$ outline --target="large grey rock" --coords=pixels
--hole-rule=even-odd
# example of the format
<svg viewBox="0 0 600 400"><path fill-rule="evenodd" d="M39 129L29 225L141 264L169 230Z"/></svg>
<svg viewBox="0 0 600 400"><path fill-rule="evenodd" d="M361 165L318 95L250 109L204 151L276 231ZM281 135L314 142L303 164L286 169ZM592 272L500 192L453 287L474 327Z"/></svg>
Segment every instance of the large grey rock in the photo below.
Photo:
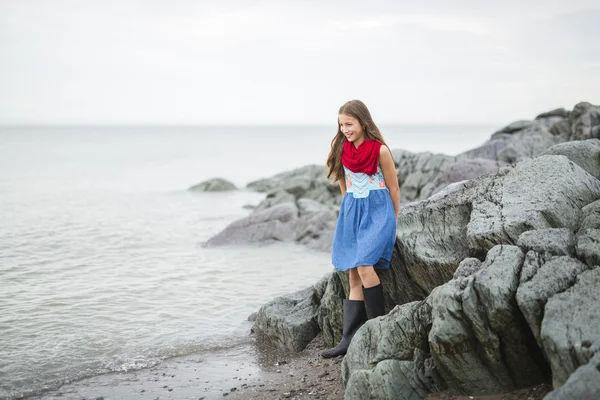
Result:
<svg viewBox="0 0 600 400"><path fill-rule="evenodd" d="M580 226L578 235L584 231L588 229L600 229L600 200L598 200L585 206L582 210L582 221Z"/></svg>
<svg viewBox="0 0 600 400"><path fill-rule="evenodd" d="M569 121L571 124L571 135L570 140L585 140L595 138L600 138L600 106L596 106L586 102L581 102L576 105L569 115Z"/></svg>
<svg viewBox="0 0 600 400"><path fill-rule="evenodd" d="M321 180L327 182L325 177L326 171L325 167L321 165L309 165L277 174L272 177L262 179L248 183L247 187L258 192L269 192L288 188L295 192L295 187L301 192L307 185L306 181L310 181Z"/></svg>
<svg viewBox="0 0 600 400"><path fill-rule="evenodd" d="M511 164L538 155L549 147L566 140L566 138L553 132L554 126L566 120L560 116L551 116L531 121L518 121L508 126L493 134L489 140L480 146L458 155L456 159L462 159L483 158Z"/></svg>
<svg viewBox="0 0 600 400"><path fill-rule="evenodd" d="M254 209L253 214L255 214L281 204L288 203L292 203L292 204L296 202L296 197L284 190L277 190L271 192L267 194L266 198Z"/></svg>
<svg viewBox="0 0 600 400"><path fill-rule="evenodd" d="M392 154L397 170L398 179L401 189L400 193L401 197L401 203L417 200L429 197L438 186L435 182L440 174L450 165L455 162L454 157L440 154L434 154L426 152L422 153L413 153L398 149L393 149Z"/></svg>
<svg viewBox="0 0 600 400"><path fill-rule="evenodd" d="M439 370L450 390L471 395L480 395L505 392L543 382L544 378L544 362L514 300L518 284L518 276L525 256L517 246L497 246L490 250L480 270L470 277L455 279L435 289L428 299L432 307L432 326L428 336L431 352Z"/></svg>
<svg viewBox="0 0 600 400"><path fill-rule="evenodd" d="M575 141L557 144L551 147L542 153L542 155L563 155L578 165L586 171L600 180L600 139L590 139L588 140Z"/></svg>
<svg viewBox="0 0 600 400"><path fill-rule="evenodd" d="M582 221L577 236L577 245L576 247L577 257L588 265L593 266L600 265L600 199L582 208Z"/></svg>
<svg viewBox="0 0 600 400"><path fill-rule="evenodd" d="M481 268L482 263L479 259L475 258L466 258L460 263L453 276L454 279L462 277L467 277L472 275L476 272Z"/></svg>
<svg viewBox="0 0 600 400"><path fill-rule="evenodd" d="M316 165L309 165L304 167L278 174L272 177L249 183L248 187L255 190L268 192L266 198L256 207L251 215L230 225L223 231L208 241L208 245L216 245L246 243L269 243L275 241L294 241L320 251L330 251L337 218L337 210L341 201L339 185L328 182L325 177L325 167Z"/></svg>
<svg viewBox="0 0 600 400"><path fill-rule="evenodd" d="M538 343L541 347L540 331L546 304L551 297L567 289L573 285L578 275L587 270L587 266L578 260L567 256L552 256L547 253L540 253L529 250L524 263L516 296L517 303Z"/></svg>
<svg viewBox="0 0 600 400"><path fill-rule="evenodd" d="M560 108L539 114L535 119L540 119L544 118L555 117L568 118L569 114L569 111L563 108Z"/></svg>
<svg viewBox="0 0 600 400"><path fill-rule="evenodd" d="M425 190L421 192L421 197L431 197L441 192L448 186L455 183L473 179L485 175L497 172L499 168L506 165L506 163L482 158L476 158L474 159L457 159L456 162L447 166L444 171L435 176L427 185Z"/></svg>
<svg viewBox="0 0 600 400"><path fill-rule="evenodd" d="M310 199L305 198L301 198L297 200L297 204L299 211L299 216L302 217L325 211L333 211L332 207L330 207L320 202Z"/></svg>
<svg viewBox="0 0 600 400"><path fill-rule="evenodd" d="M295 221L298 217L298 208L292 203L284 203L260 212L254 213L249 216L234 222L229 225L221 232L209 240L205 245L209 246L226 245L256 243L266 243L276 241L292 241L296 239L296 234L290 221Z"/></svg>
<svg viewBox="0 0 600 400"><path fill-rule="evenodd" d="M503 133L507 133L511 134L524 129L532 126L536 124L534 121L526 120L520 120L512 123L499 130L498 132Z"/></svg>
<svg viewBox="0 0 600 400"><path fill-rule="evenodd" d="M429 392L444 390L445 386L431 359L427 357L428 352L427 337L427 328L430 323L430 308L426 302L414 302L397 307L385 316L368 321L355 335L342 364L342 381L346 388L345 399L379 398L384 399L423 399Z"/></svg>
<svg viewBox="0 0 600 400"><path fill-rule="evenodd" d="M563 142L569 141L571 134L571 125L568 119L564 119L554 124L550 129L550 133L559 138L560 141Z"/></svg>
<svg viewBox="0 0 600 400"><path fill-rule="evenodd" d="M483 175L497 172L499 168L507 164L500 162L494 160L479 158L471 159L460 160L446 168L442 176L444 186L456 182L473 179Z"/></svg>
<svg viewBox="0 0 600 400"><path fill-rule="evenodd" d="M513 139L511 134L501 133L495 133L490 139L480 146L462 153L457 156L458 159L465 159L478 158L489 159L495 161L499 161L499 156L511 143Z"/></svg>
<svg viewBox="0 0 600 400"><path fill-rule="evenodd" d="M327 282L325 290L321 298L320 297L317 319L318 325L322 333L323 339L325 344L330 347L334 347L341 339L343 325L342 310L342 302L345 297L344 290L339 277L337 273L332 273L327 278Z"/></svg>
<svg viewBox="0 0 600 400"><path fill-rule="evenodd" d="M565 384L544 397L544 400L598 400L600 397L600 353L596 353L589 363L584 366L578 368L568 379Z"/></svg>
<svg viewBox="0 0 600 400"><path fill-rule="evenodd" d="M300 197L311 188L312 183L313 179L311 176L294 176L289 179L282 182L282 189L296 197Z"/></svg>
<svg viewBox="0 0 600 400"><path fill-rule="evenodd" d="M236 190L236 186L232 183L222 178L214 178L209 180L204 181L189 188L188 190L193 191L214 192L231 191Z"/></svg>
<svg viewBox="0 0 600 400"><path fill-rule="evenodd" d="M388 315L367 321L356 333L351 343L347 354L342 363L342 376L343 382L347 382L353 372L360 369L368 369L383 360L393 358L401 360L412 360L415 348L428 352L426 327L431 323L430 308L426 302L412 302L395 307ZM397 329L400 325L404 329L400 331Z"/></svg>
<svg viewBox="0 0 600 400"><path fill-rule="evenodd" d="M578 237L577 244L577 256L589 266L596 266L600 265L600 229L587 229Z"/></svg>
<svg viewBox="0 0 600 400"><path fill-rule="evenodd" d="M396 254L392 258L390 270L381 272L382 282L389 282L394 289L389 295L396 305L423 299L436 287L450 280L459 264L463 259L472 255L467 242L467 227L470 217L475 182L466 182L456 186L444 194L427 200L402 206L397 226L397 245Z"/></svg>
<svg viewBox="0 0 600 400"><path fill-rule="evenodd" d="M544 352L549 361L552 368L552 379L555 387L563 385L571 374L579 367L587 364L600 349L600 290L600 268L596 267L577 276L575 284L569 289L550 298L546 306L540 334Z"/></svg>
<svg viewBox="0 0 600 400"><path fill-rule="evenodd" d="M559 256L563 255L572 257L575 252L575 238L571 230L564 228L549 228L523 232L518 238L517 245L525 252L532 250L539 253Z"/></svg>
<svg viewBox="0 0 600 400"><path fill-rule="evenodd" d="M302 351L306 346L319 333L319 327L316 318L316 314L317 310L313 298L314 287L310 287L295 293L279 297L265 304L259 309L254 326L253 331L277 346L287 350L296 351Z"/></svg>
<svg viewBox="0 0 600 400"><path fill-rule="evenodd" d="M421 400L433 391L439 391L444 389L443 382L441 382L433 364L430 359L423 363L391 359L387 359L380 362L371 370L360 370L356 372L352 376L347 384L344 395L345 400L383 399L398 400Z"/></svg>
<svg viewBox="0 0 600 400"><path fill-rule="evenodd" d="M542 156L522 161L513 168L503 168L495 179L490 179L478 187L479 193L472 203L472 211L467 231L467 238L471 249L485 249L501 243L516 243L521 233L532 229L565 228L575 231L581 215L581 208L600 197L600 182L564 156Z"/></svg>
<svg viewBox="0 0 600 400"><path fill-rule="evenodd" d="M293 229L296 233L296 242L306 245L310 248L317 250L330 252L337 220L337 212L332 208L313 200L302 198L297 201L299 209L299 218L292 223Z"/></svg>

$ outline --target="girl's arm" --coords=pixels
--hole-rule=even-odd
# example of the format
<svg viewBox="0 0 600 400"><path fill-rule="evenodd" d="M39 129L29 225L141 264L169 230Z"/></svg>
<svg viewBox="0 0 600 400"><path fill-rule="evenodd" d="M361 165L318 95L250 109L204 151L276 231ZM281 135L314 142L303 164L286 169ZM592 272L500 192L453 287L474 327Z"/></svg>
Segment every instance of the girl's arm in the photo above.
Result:
<svg viewBox="0 0 600 400"><path fill-rule="evenodd" d="M343 179L338 181L339 183L340 188L342 196L343 197L345 196L346 192L346 186L345 179Z"/></svg>
<svg viewBox="0 0 600 400"><path fill-rule="evenodd" d="M394 162L389 147L381 145L380 152L379 163L383 172L385 183L389 191L393 204L397 220L400 210L400 190Z"/></svg>

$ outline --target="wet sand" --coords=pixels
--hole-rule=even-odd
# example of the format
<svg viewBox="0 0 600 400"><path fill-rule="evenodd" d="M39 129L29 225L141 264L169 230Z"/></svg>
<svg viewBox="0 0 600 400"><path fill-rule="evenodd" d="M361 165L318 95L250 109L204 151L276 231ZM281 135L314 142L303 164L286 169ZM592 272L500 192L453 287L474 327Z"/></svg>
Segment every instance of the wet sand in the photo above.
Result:
<svg viewBox="0 0 600 400"><path fill-rule="evenodd" d="M341 383L341 358L323 359L319 354L325 347L319 334L302 353L283 352L259 341L253 340L241 346L198 355L185 356L168 360L155 367L143 370L101 375L65 385L59 389L34 398L39 399L83 400L138 399L142 400L183 399L208 400L213 399L244 399L255 400L278 399L314 399L343 400L343 389ZM460 396L447 393L430 394L426 400L541 400L552 388L548 385L541 385L505 394L489 396Z"/></svg>
<svg viewBox="0 0 600 400"><path fill-rule="evenodd" d="M282 398L343 399L340 374L341 358L330 360L321 359L319 352L324 348L320 335L300 354L280 351L268 345L253 340L238 347L170 359L154 367L142 370L105 374L66 384L57 390L51 391L32 398L36 399L87 400L136 399L144 400L181 399L221 399L225 397L229 399L275 399Z"/></svg>

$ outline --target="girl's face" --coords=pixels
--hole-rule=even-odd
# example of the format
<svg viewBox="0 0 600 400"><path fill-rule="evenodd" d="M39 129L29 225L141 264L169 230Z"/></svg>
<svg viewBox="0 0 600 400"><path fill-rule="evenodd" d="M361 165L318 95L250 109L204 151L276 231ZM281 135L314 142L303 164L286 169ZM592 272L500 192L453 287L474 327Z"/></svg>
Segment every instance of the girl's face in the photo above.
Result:
<svg viewBox="0 0 600 400"><path fill-rule="evenodd" d="M359 122L355 117L345 114L339 114L338 119L340 127L340 131L344 134L348 141L354 143L356 147L361 144L365 138L365 133L363 128Z"/></svg>

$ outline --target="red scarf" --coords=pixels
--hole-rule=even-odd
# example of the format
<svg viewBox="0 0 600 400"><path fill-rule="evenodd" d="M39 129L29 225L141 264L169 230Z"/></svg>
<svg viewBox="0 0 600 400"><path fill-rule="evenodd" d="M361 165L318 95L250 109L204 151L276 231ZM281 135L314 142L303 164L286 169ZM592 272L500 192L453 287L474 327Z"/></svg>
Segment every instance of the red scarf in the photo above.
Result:
<svg viewBox="0 0 600 400"><path fill-rule="evenodd" d="M342 164L353 172L362 172L368 175L374 175L377 171L381 144L379 141L375 140L366 139L357 149L352 142L346 141L343 146L342 160Z"/></svg>

